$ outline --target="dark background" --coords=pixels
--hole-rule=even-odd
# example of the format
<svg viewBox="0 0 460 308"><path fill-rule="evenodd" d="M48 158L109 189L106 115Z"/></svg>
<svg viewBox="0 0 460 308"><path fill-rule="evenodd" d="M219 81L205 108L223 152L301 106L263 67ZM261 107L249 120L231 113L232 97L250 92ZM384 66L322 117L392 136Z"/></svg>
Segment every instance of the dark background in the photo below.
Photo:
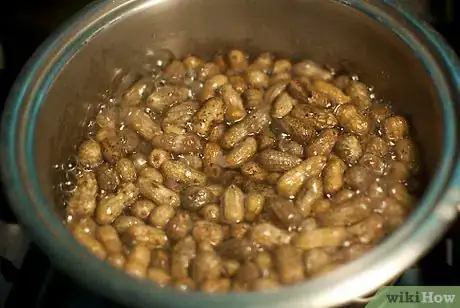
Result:
<svg viewBox="0 0 460 308"><path fill-rule="evenodd" d="M85 0L64 0L8 1L4 0L0 6L0 43L3 47L3 54L4 60L3 69L0 62L0 111L10 88L24 64L43 40L60 24L91 1ZM48 307L51 303L64 307L106 306L115 307L113 304L74 285L70 279L52 269L46 256L36 247L32 244L21 268L16 268L0 257L0 270L4 278L11 283L13 287L4 307ZM460 285L460 270L460 223L457 223L446 236L415 268L416 277L411 283L430 285ZM444 36L457 52L460 52L460 0L401 0L402 3L429 22ZM0 189L0 221L11 223L16 223L16 219L8 207L4 195ZM453 254L452 260L448 260L448 254ZM413 276L406 275L406 280Z"/></svg>

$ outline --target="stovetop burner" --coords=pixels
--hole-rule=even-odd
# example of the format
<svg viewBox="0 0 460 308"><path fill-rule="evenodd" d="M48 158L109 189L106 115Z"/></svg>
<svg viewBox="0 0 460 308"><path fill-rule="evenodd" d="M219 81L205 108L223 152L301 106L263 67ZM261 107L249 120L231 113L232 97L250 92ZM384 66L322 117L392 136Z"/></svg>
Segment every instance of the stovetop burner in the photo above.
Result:
<svg viewBox="0 0 460 308"><path fill-rule="evenodd" d="M48 307L53 304L62 308L79 307L123 307L76 284L68 277L53 268L45 254L35 244L30 244L25 234L13 224L17 222L7 205L1 189L0 191L0 240L0 307L10 308L25 307L33 307L37 308ZM58 25L72 14L90 2L89 0L72 0L64 2L57 0L38 1L24 0L11 2L11 8L0 11L0 101L4 101L9 89L23 65L37 47L49 34ZM460 221L458 221L436 247L415 266L406 271L396 283L398 285L445 285L460 285L460 276L456 275L460 266ZM451 0L402 0L402 2L419 15L429 21L451 44L458 52L460 48L459 2ZM6 246L4 238L17 244ZM3 57L1 50L3 44Z"/></svg>

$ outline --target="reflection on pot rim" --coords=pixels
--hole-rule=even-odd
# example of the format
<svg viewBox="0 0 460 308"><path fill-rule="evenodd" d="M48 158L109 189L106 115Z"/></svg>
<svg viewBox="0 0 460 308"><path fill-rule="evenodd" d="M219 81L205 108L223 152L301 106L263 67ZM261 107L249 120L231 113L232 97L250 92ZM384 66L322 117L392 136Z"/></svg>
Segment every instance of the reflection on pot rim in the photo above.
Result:
<svg viewBox="0 0 460 308"><path fill-rule="evenodd" d="M33 140L37 113L49 87L60 70L81 46L82 42L89 40L107 24L125 18L139 10L144 10L166 1L152 1L137 3L133 1L101 2L85 10L85 14L77 17L41 48L41 52L30 61L11 93L3 116L2 135L5 146L2 151L2 163L3 179L8 186L9 198L14 205L14 209L25 225L37 233L36 238L46 249L57 264L73 273L75 277L86 283L98 283L100 291L124 301L135 302L145 306L155 300L159 302L174 302L177 306L200 307L208 297L201 294L179 294L153 288L151 284L138 281L112 269L96 260L83 247L78 247L52 212L46 207L47 201L40 191L34 163ZM347 3L391 29L415 51L434 81L441 97L444 121L444 145L441 164L419 208L403 227L379 247L361 259L317 280L282 290L275 294L255 294L216 296L211 303L234 307L248 305L259 307L279 304L297 307L305 306L322 307L338 304L364 294L390 279L412 263L419 256L426 251L448 226L456 214L455 207L459 200L454 187L460 184L460 178L452 178L452 172L458 165L456 158L456 134L457 126L455 117L459 95L448 88L452 84L460 84L459 64L453 53L435 33L420 22L400 10L399 17L405 14L404 21L414 28L419 37L413 35L394 18L376 7L359 1L339 1ZM437 55L435 60L421 42L422 38ZM381 4L382 8L396 15L391 6ZM47 225L47 228L37 228L36 224ZM63 248L73 254L61 254ZM441 66L447 75L442 75ZM125 298L128 293L132 298Z"/></svg>

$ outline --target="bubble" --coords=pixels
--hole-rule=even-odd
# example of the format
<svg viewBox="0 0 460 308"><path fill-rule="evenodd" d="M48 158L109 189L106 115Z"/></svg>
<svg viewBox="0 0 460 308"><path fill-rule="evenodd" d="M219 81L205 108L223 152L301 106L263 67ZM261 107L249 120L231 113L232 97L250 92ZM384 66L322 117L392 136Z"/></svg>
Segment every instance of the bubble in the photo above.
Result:
<svg viewBox="0 0 460 308"><path fill-rule="evenodd" d="M189 89L189 98L192 99L198 97L202 90L203 86L203 82L196 80L195 80L188 85Z"/></svg>
<svg viewBox="0 0 460 308"><path fill-rule="evenodd" d="M150 51L152 50L147 51L147 55L146 60L148 63L152 64L158 68L163 68L167 66L175 57L172 51L168 49L156 49L158 50Z"/></svg>
<svg viewBox="0 0 460 308"><path fill-rule="evenodd" d="M88 122L87 127L87 135L90 137L95 135L96 134L99 127L96 121L94 120L92 120Z"/></svg>
<svg viewBox="0 0 460 308"><path fill-rule="evenodd" d="M64 171L74 171L76 168L78 164L76 156L71 156L65 166L63 163L62 167Z"/></svg>
<svg viewBox="0 0 460 308"><path fill-rule="evenodd" d="M167 82L164 78L159 78L161 79L158 79L156 83L158 87L162 87L166 86Z"/></svg>
<svg viewBox="0 0 460 308"><path fill-rule="evenodd" d="M109 93L113 93L116 96L120 96L125 92L132 86L142 78L142 76L137 72L133 71L125 72L121 70L119 70L114 77L109 88Z"/></svg>
<svg viewBox="0 0 460 308"><path fill-rule="evenodd" d="M65 181L60 184L60 189L62 193L68 194L73 193L76 189L76 183L72 181L68 180L69 181Z"/></svg>

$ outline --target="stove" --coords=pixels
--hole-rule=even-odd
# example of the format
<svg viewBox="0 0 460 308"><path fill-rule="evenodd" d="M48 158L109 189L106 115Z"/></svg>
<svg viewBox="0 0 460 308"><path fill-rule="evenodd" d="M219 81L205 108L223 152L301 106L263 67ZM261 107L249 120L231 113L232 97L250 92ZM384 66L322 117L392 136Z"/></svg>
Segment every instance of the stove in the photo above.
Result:
<svg viewBox="0 0 460 308"><path fill-rule="evenodd" d="M17 225L17 221L6 204L5 195L0 190L0 240L0 307L8 308L25 307L42 308L53 304L63 308L78 307L123 307L73 282L66 274L53 268L45 254L34 244L29 239L26 233ZM23 65L42 41L63 21L90 2L86 0L71 0L63 2L58 0L25 1L10 1L11 9L0 12L0 102L4 101L11 86ZM460 267L460 220L456 223L436 247L414 266L406 271L395 284L408 286L417 285L460 285L460 276L455 275ZM431 23L451 44L460 53L460 21L459 2L451 0L400 0L407 8Z"/></svg>

